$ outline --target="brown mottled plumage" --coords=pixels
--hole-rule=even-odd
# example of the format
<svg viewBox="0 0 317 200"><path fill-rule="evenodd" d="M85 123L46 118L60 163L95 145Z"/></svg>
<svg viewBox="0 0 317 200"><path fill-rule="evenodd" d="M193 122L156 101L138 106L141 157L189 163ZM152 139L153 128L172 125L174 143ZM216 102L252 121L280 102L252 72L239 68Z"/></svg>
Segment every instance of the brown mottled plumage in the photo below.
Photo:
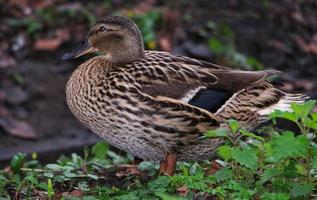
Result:
<svg viewBox="0 0 317 200"><path fill-rule="evenodd" d="M275 109L288 110L291 102L304 102L305 96L287 94L273 87L266 78L279 72L272 70L252 72L236 70L182 56L178 56L165 52L144 50L142 35L135 23L128 19L115 16L99 21L89 32L85 41L72 53L65 55L65 58L77 57L88 52L101 51L104 55L94 57L80 65L74 72L70 78L66 88L66 98L70 109L79 120L97 134L106 140L112 145L137 157L146 160L161 161L161 171L171 174L174 172L176 159L180 161L193 160L204 160L214 156L215 148L223 142L219 139L209 139L205 140L199 139L206 131L226 126L225 120L233 118L239 121L242 126L248 129L253 129L266 120L269 113Z"/></svg>

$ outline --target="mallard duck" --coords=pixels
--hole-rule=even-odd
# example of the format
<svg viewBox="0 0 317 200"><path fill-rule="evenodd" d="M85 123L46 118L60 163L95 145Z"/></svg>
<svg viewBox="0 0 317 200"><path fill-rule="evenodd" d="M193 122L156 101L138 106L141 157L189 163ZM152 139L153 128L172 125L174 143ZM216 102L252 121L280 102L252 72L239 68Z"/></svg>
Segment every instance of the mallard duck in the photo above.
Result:
<svg viewBox="0 0 317 200"><path fill-rule="evenodd" d="M101 55L93 57L82 64L73 72L66 86L66 97L68 106L78 120L113 146L124 151L128 152L141 159L151 161L160 161L160 172L171 175L175 172L176 161L192 161L205 160L213 157L218 146L224 142L220 139L200 139L206 131L228 126L225 120L236 119L242 127L251 130L268 120L268 116L274 109L289 110L291 102L303 102L306 98L302 95L288 94L274 87L267 78L280 72L274 70L254 71L242 71L187 57L176 55L166 52L145 50L142 35L138 27L132 20L118 16L111 16L97 22L89 31L84 41L71 52L64 55L64 59L76 58L82 55L98 51Z"/></svg>

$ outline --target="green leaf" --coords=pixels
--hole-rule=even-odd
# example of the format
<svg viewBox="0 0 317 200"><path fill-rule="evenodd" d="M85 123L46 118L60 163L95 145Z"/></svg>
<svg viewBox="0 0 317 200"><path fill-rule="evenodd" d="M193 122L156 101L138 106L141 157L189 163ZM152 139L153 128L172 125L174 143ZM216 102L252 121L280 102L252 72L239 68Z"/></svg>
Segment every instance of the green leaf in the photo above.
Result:
<svg viewBox="0 0 317 200"><path fill-rule="evenodd" d="M234 174L232 170L226 167L223 168L216 172L214 176L216 177L217 182L219 182L231 179L232 178Z"/></svg>
<svg viewBox="0 0 317 200"><path fill-rule="evenodd" d="M10 164L11 168L15 174L16 173L20 171L20 170L23 166L25 159L24 161L25 157L25 154L21 153L17 153L19 154L14 155L12 159Z"/></svg>
<svg viewBox="0 0 317 200"><path fill-rule="evenodd" d="M158 176L155 180L148 182L148 188L153 191L161 192L163 193L167 191L170 183L171 183L171 181L170 177L166 176Z"/></svg>
<svg viewBox="0 0 317 200"><path fill-rule="evenodd" d="M317 121L313 120L314 119L307 118L306 121L305 125L309 128L316 130L317 130Z"/></svg>
<svg viewBox="0 0 317 200"><path fill-rule="evenodd" d="M223 159L227 161L231 159L232 158L233 148L227 145L224 145L219 147L218 146L217 151L218 155L223 158Z"/></svg>
<svg viewBox="0 0 317 200"><path fill-rule="evenodd" d="M50 169L54 171L58 171L64 168L61 168L63 167L57 164L48 164L45 166L49 169Z"/></svg>
<svg viewBox="0 0 317 200"><path fill-rule="evenodd" d="M106 157L108 152L109 146L107 143L102 141L103 142L99 142L95 144L92 148L92 151L91 149L93 156L94 154L96 158L102 159Z"/></svg>
<svg viewBox="0 0 317 200"><path fill-rule="evenodd" d="M233 151L232 155L233 159L234 159L239 163L244 166L252 170L256 170L256 169L258 166L257 162L257 158L255 149L250 148L246 148L241 150L237 148Z"/></svg>
<svg viewBox="0 0 317 200"><path fill-rule="evenodd" d="M186 198L182 197L178 197L170 195L166 193L155 192L155 195L161 198L161 200L186 200Z"/></svg>
<svg viewBox="0 0 317 200"><path fill-rule="evenodd" d="M267 192L263 194L260 199L263 200L287 200L291 199L290 195L286 193L267 193Z"/></svg>
<svg viewBox="0 0 317 200"><path fill-rule="evenodd" d="M317 169L317 155L315 155L312 160L311 162L311 166L313 169Z"/></svg>
<svg viewBox="0 0 317 200"><path fill-rule="evenodd" d="M83 200L98 200L96 197L92 196L85 196L84 195Z"/></svg>
<svg viewBox="0 0 317 200"><path fill-rule="evenodd" d="M295 137L293 132L287 131L285 132L284 132L280 135L274 136L272 139L266 146L269 150L269 154L267 154L267 160L271 162L277 162L281 160L282 159L293 157L303 157L307 153L309 141L308 140L304 135L302 135Z"/></svg>
<svg viewBox="0 0 317 200"><path fill-rule="evenodd" d="M273 121L277 118L281 118L289 120L295 122L297 122L299 118L294 112L290 112L286 111L283 112L279 110L273 110L275 111L271 113L270 116L273 120Z"/></svg>
<svg viewBox="0 0 317 200"><path fill-rule="evenodd" d="M315 122L317 122L317 112L312 112L314 113L311 113L312 120Z"/></svg>
<svg viewBox="0 0 317 200"><path fill-rule="evenodd" d="M217 137L224 137L228 136L228 132L227 130L223 128L218 128L220 129L212 130L211 130L204 134L206 137L212 137L210 138Z"/></svg>
<svg viewBox="0 0 317 200"><path fill-rule="evenodd" d="M301 184L295 183L292 186L291 191L290 191L292 196L295 197L303 197L307 196L311 193L314 188L314 185L312 184L305 183Z"/></svg>
<svg viewBox="0 0 317 200"><path fill-rule="evenodd" d="M262 175L260 181L262 184L272 179L272 178L280 173L278 169L274 168L268 168L270 169L266 169Z"/></svg>
<svg viewBox="0 0 317 200"><path fill-rule="evenodd" d="M51 179L48 179L47 186L47 194L50 199L51 199L54 194L55 194L54 191Z"/></svg>
<svg viewBox="0 0 317 200"><path fill-rule="evenodd" d="M240 127L239 123L238 122L238 121L231 119L227 121L229 122L228 123L230 128L233 133L237 133Z"/></svg>
<svg viewBox="0 0 317 200"><path fill-rule="evenodd" d="M226 44L222 43L219 39L212 37L214 38L210 38L208 42L209 46L212 51L216 53L220 53L224 52L224 51L226 48Z"/></svg>
<svg viewBox="0 0 317 200"><path fill-rule="evenodd" d="M246 60L246 62L249 66L253 68L253 69L260 70L264 68L263 64L258 60L256 58L248 56Z"/></svg>
<svg viewBox="0 0 317 200"><path fill-rule="evenodd" d="M241 134L250 138L252 138L258 140L262 142L264 142L264 138L260 136L255 135L255 134L242 129L240 131Z"/></svg>
<svg viewBox="0 0 317 200"><path fill-rule="evenodd" d="M37 186L39 183L37 179L38 178L36 178L32 175L30 175L24 178L34 185Z"/></svg>
<svg viewBox="0 0 317 200"><path fill-rule="evenodd" d="M304 102L306 103L300 104L292 103L291 106L295 114L301 118L301 119L305 119L308 115L313 109L315 107L316 101L310 100L308 101Z"/></svg>

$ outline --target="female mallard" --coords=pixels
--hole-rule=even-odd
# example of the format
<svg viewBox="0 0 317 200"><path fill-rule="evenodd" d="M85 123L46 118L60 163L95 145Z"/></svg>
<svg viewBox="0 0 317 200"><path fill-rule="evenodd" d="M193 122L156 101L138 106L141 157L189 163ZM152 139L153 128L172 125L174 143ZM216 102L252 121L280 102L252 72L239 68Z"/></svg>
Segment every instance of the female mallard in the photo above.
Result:
<svg viewBox="0 0 317 200"><path fill-rule="evenodd" d="M139 29L134 22L124 17L114 16L101 20L92 27L85 40L72 52L64 55L64 59L75 58L84 54L97 51L104 55L94 57L80 65L73 73L66 86L66 97L69 108L80 121L112 145L135 156L144 160L161 161L160 171L170 175L174 173L176 161L199 160L206 160L214 155L216 147L222 143L221 139L213 139L203 140L199 139L206 131L226 126L225 120L233 118L237 120L244 128L253 129L266 120L269 113L275 109L289 110L291 102L302 102L306 98L301 95L294 95L285 93L273 87L266 78L279 72L271 70L253 72L236 70L216 65L211 63L182 56L178 56L165 52L144 50L143 39Z"/></svg>

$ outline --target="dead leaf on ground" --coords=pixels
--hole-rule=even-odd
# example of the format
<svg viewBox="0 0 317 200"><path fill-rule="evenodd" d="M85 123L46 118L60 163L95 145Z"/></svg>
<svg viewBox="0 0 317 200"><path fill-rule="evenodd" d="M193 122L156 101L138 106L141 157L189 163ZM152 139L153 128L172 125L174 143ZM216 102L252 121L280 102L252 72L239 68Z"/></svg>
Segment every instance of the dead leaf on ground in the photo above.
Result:
<svg viewBox="0 0 317 200"><path fill-rule="evenodd" d="M299 36L295 36L294 39L299 47L303 52L308 53L317 54L317 41L314 40L314 36L311 41L307 42L301 37Z"/></svg>
<svg viewBox="0 0 317 200"><path fill-rule="evenodd" d="M8 115L9 113L9 112L4 106L0 105L0 117L3 117Z"/></svg>
<svg viewBox="0 0 317 200"><path fill-rule="evenodd" d="M6 173L8 173L12 171L10 166L6 166L2 171Z"/></svg>
<svg viewBox="0 0 317 200"><path fill-rule="evenodd" d="M282 42L277 40L270 40L269 42L268 40L268 45L281 51L286 53L290 53L292 52L290 48L285 45L286 44Z"/></svg>
<svg viewBox="0 0 317 200"><path fill-rule="evenodd" d="M4 92L5 98L6 101L13 105L15 105L20 104L24 102L28 99L28 95L27 94L21 87L14 86L12 87L7 87Z"/></svg>
<svg viewBox="0 0 317 200"><path fill-rule="evenodd" d="M306 91L310 91L314 89L315 85L313 81L312 80L300 79L301 80L296 80L295 83L295 88L298 89L304 89Z"/></svg>
<svg viewBox="0 0 317 200"><path fill-rule="evenodd" d="M36 40L33 46L34 49L36 50L40 50L53 51L57 49L64 41L69 41L71 38L70 29L66 27L64 27L56 30L55 35L55 37L49 38L43 38Z"/></svg>
<svg viewBox="0 0 317 200"><path fill-rule="evenodd" d="M115 175L120 178L121 177L125 177L131 175L137 176L141 176L142 174L142 173L138 168L136 165L120 165L116 167L120 170L115 174Z"/></svg>
<svg viewBox="0 0 317 200"><path fill-rule="evenodd" d="M3 68L3 69L6 68L10 67L15 65L16 63L15 59L7 54L0 50L0 69Z"/></svg>
<svg viewBox="0 0 317 200"><path fill-rule="evenodd" d="M160 46L163 51L165 51L170 52L172 49L172 47L170 39L167 37L161 37L159 41Z"/></svg>
<svg viewBox="0 0 317 200"><path fill-rule="evenodd" d="M189 191L187 187L186 186L182 186L178 188L177 187L177 191L180 196L186 197Z"/></svg>
<svg viewBox="0 0 317 200"><path fill-rule="evenodd" d="M63 39L55 37L57 38L44 38L36 40L33 46L34 49L36 50L40 50L53 51L57 49L61 44Z"/></svg>
<svg viewBox="0 0 317 200"><path fill-rule="evenodd" d="M28 139L35 139L38 137L33 129L27 122L15 119L13 117L9 116L6 117L2 117L0 120L0 127L4 129L4 131L10 135L21 138Z"/></svg>
<svg viewBox="0 0 317 200"><path fill-rule="evenodd" d="M206 171L206 175L213 175L218 171L221 169L221 165L219 164L215 161L210 161L211 163L211 168Z"/></svg>
<svg viewBox="0 0 317 200"><path fill-rule="evenodd" d="M76 189L78 190L74 190L70 192L70 195L73 196L78 197L82 197L84 193L83 192L83 191Z"/></svg>

